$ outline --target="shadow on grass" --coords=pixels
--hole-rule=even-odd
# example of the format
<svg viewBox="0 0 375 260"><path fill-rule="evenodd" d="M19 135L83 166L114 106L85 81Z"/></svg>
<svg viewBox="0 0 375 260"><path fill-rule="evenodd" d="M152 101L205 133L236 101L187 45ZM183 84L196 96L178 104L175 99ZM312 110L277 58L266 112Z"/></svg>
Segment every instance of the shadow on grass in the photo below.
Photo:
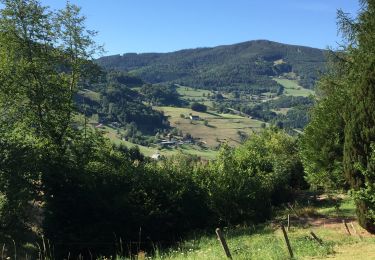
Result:
<svg viewBox="0 0 375 260"><path fill-rule="evenodd" d="M207 112L209 111L205 112L207 114L219 117L223 117L222 116L218 114L213 112Z"/></svg>

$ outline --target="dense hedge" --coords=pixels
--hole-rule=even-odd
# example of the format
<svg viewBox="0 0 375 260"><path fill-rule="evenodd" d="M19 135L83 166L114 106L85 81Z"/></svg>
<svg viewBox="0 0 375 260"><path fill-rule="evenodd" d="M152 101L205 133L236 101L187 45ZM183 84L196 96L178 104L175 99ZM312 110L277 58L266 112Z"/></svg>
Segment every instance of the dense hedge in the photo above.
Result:
<svg viewBox="0 0 375 260"><path fill-rule="evenodd" d="M217 160L205 163L185 155L178 155L160 162L138 161L130 161L127 154L112 148L108 143L101 141L99 150L97 144L85 145L90 157L81 165L79 156L70 157L70 162L58 162L44 181L46 185L46 216L44 229L48 238L55 244L56 251L63 255L76 253L111 254L120 249L114 245L121 240L127 247L132 242L140 241L142 249L149 249L154 244L165 246L178 242L184 234L195 229L212 228L219 225L231 225L243 223L255 223L264 221L271 216L273 206L291 199L292 189L303 186L303 170L297 155L294 140L282 132L266 131L260 135L254 135L249 141L239 148L223 147ZM75 158L76 162L72 164L71 158Z"/></svg>

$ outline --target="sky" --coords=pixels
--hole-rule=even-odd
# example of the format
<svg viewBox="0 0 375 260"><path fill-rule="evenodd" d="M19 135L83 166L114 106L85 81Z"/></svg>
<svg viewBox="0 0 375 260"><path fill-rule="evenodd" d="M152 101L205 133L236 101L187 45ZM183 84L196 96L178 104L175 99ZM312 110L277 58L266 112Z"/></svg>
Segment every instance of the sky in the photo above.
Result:
<svg viewBox="0 0 375 260"><path fill-rule="evenodd" d="M307 46L319 48L336 47L341 41L341 36L337 33L336 16L336 10L340 9L355 16L358 12L359 6L358 0L70 0L70 2L82 7L82 12L87 18L86 24L89 29L98 31L97 42L103 44L107 55L121 54L131 52L139 53L150 52L169 52L187 48L208 47L237 43L251 40L264 39L283 43ZM42 5L47 5L54 9L62 8L65 4L65 0L42 0Z"/></svg>

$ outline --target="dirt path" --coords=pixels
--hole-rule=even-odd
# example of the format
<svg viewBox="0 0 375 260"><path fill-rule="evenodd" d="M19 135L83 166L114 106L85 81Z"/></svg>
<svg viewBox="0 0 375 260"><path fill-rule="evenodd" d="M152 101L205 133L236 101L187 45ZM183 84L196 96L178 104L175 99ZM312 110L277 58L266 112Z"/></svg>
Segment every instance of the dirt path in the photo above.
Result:
<svg viewBox="0 0 375 260"><path fill-rule="evenodd" d="M351 244L344 244L335 246L334 249L335 253L324 258L315 257L311 258L304 258L307 259L324 259L347 260L375 260L375 247L374 242L370 242L375 239L375 235L368 233L365 229L361 228L356 220L352 218L346 218L349 230L352 236L358 239L358 242L355 241ZM334 230L345 235L349 235L342 221L344 218L308 218L303 221L307 224L314 228L324 228Z"/></svg>

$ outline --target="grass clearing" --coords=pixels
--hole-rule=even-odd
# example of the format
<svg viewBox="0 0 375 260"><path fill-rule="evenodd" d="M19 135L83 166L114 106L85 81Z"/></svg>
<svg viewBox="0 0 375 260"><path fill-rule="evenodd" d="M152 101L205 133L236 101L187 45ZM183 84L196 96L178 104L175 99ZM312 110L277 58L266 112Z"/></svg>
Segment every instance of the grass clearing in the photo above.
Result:
<svg viewBox="0 0 375 260"><path fill-rule="evenodd" d="M303 96L308 97L306 96L314 95L315 93L313 90L307 89L299 85L298 84L296 80L283 79L277 78L273 78L273 80L274 80L285 87L283 94L287 96Z"/></svg>
<svg viewBox="0 0 375 260"><path fill-rule="evenodd" d="M213 105L213 101L207 97L212 94L212 92L208 90L200 89L195 89L191 87L181 86L179 85L176 90L181 97L181 99L186 101L193 102L198 102L203 104L207 106L208 107L212 107Z"/></svg>
<svg viewBox="0 0 375 260"><path fill-rule="evenodd" d="M168 116L172 126L177 128L183 132L183 134L189 133L194 137L198 138L209 147L212 148L217 146L222 142L227 142L231 145L237 145L241 142L241 138L238 132L242 132L248 135L260 129L262 123L261 121L248 118L237 115L227 114L220 114L213 111L209 111L205 113L200 112L196 112L188 108L164 107L153 107L156 109L164 112L165 115ZM189 114L197 115L201 120L194 121L187 118L182 118L181 115L188 118ZM203 124L206 119L207 125Z"/></svg>
<svg viewBox="0 0 375 260"><path fill-rule="evenodd" d="M183 98L205 98L212 93L211 91L202 89L195 89L190 87L182 86L178 86L176 90Z"/></svg>

